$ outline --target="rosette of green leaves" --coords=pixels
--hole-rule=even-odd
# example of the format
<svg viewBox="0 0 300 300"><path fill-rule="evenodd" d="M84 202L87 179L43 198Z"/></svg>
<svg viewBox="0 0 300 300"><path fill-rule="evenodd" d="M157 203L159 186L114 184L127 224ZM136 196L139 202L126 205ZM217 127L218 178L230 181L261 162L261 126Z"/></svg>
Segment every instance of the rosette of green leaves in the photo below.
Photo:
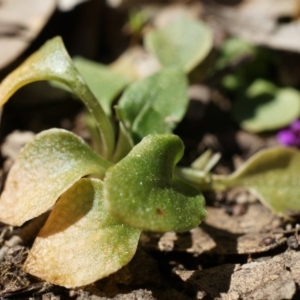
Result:
<svg viewBox="0 0 300 300"><path fill-rule="evenodd" d="M40 80L54 80L64 84L78 97L82 100L95 120L100 143L96 153L83 140L72 133L61 129L51 129L40 133L23 148L9 173L0 201L0 220L11 225L20 225L52 208L51 214L38 236L24 265L25 270L52 283L69 287L85 285L114 272L129 262L136 250L140 233L143 229L163 232L170 230L184 231L197 226L205 216L204 199L199 191L175 176L173 171L183 152L183 144L177 136L170 134L175 122L180 121L186 108L186 79L178 69L165 70L169 77L159 89L163 94L162 101L170 101L167 92L172 86L172 80L177 81L182 99L176 99L175 111L169 110L156 119L162 124L158 134L150 134L153 127L143 124L136 126L141 142L133 147L131 140L131 122L129 128L120 123L118 132L114 128L111 119L102 107L101 103L92 92L66 52L60 38L55 38L49 41L3 81L0 87L0 103L4 104L15 91L28 83ZM155 99L149 100L149 90L141 88L140 93L151 113L158 107L163 110L166 105L156 104ZM132 116L129 111L135 109L126 103L122 108L122 113L127 116ZM154 78L145 79L152 83L158 80ZM161 73L153 75L163 79ZM138 115L129 120L138 119ZM123 124L127 125L125 117Z"/></svg>

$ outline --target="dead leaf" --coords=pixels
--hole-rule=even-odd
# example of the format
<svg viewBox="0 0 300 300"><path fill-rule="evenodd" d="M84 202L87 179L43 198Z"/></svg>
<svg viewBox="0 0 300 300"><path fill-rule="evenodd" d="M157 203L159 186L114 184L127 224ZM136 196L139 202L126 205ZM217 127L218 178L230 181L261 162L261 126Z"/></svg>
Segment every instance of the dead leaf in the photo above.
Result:
<svg viewBox="0 0 300 300"><path fill-rule="evenodd" d="M271 212L259 203L255 203L250 205L249 204L247 211L243 215L237 216L230 215L226 213L224 209L220 208L209 207L207 208L208 214L205 220L205 223L216 228L225 230L232 233L237 234L253 232L258 232L263 229L265 231L269 231L278 228L281 224L280 218L276 216Z"/></svg>
<svg viewBox="0 0 300 300"><path fill-rule="evenodd" d="M245 234L234 234L228 231L209 226L204 223L201 227L210 237L214 242L216 246L210 249L209 253L228 255L237 254L249 254L260 253L265 252L278 247L286 242L286 238L281 234L276 234L253 232ZM212 244L212 243L208 238L207 243ZM201 243L196 240L193 242L198 244ZM200 246L205 247L205 245L203 244ZM201 241L204 239L202 237Z"/></svg>
<svg viewBox="0 0 300 300"><path fill-rule="evenodd" d="M205 1L204 8L206 15L211 21L213 25L218 27L218 30L226 31L235 36L255 44L268 46L272 48L300 52L300 19L294 19L299 13L299 1L295 0L288 0L284 1L278 0L249 0L233 6L216 4L212 1ZM290 17L292 22L280 24L280 18Z"/></svg>
<svg viewBox="0 0 300 300"><path fill-rule="evenodd" d="M10 63L25 50L36 37L50 17L56 6L56 0L46 0L42 1L36 0L29 0L25 1L21 0L2 0L0 8L0 70Z"/></svg>
<svg viewBox="0 0 300 300"><path fill-rule="evenodd" d="M288 267L291 271L291 274L297 285L300 285L300 252L296 251L287 251L283 254L283 258L285 262L287 269Z"/></svg>
<svg viewBox="0 0 300 300"><path fill-rule="evenodd" d="M113 8L118 8L118 9L122 8L122 9L131 7L133 5L139 3L139 0L106 0L107 5L111 6Z"/></svg>
<svg viewBox="0 0 300 300"><path fill-rule="evenodd" d="M17 130L15 131L14 131L6 137L2 145L1 146L1 153L4 157L9 158L14 160L17 156L21 149L22 148L23 148L25 144L29 142L33 139L35 135L32 131L26 131L22 132Z"/></svg>
<svg viewBox="0 0 300 300"><path fill-rule="evenodd" d="M259 203L250 204L245 214L238 216L230 215L225 212L223 208L207 207L208 215L205 220L200 226L193 229L188 232L182 233L168 232L156 238L152 236L151 238L143 241L144 248L168 252L172 251L185 252L191 253L195 255L199 255L203 253L207 253L221 255L261 253L278 247L286 242L286 238L281 233L275 234L271 233L282 225L280 218L276 217Z"/></svg>
<svg viewBox="0 0 300 300"><path fill-rule="evenodd" d="M167 252L174 251L191 253L198 256L203 253L207 253L219 255L246 254L262 253L278 247L286 243L286 239L282 233L275 234L271 233L282 224L280 218L276 217L259 203L254 203L249 206L245 214L239 216L229 215L221 208L207 207L208 214L205 220L200 226L195 228L188 232L182 233L169 232L164 234L158 238L157 244L153 243L153 238L144 242L144 247L150 249L154 249Z"/></svg>
<svg viewBox="0 0 300 300"><path fill-rule="evenodd" d="M5 261L0 263L0 274L1 272L0 281L0 298L2 298L2 293L6 291L12 290L25 287L29 285L30 283L24 271L20 269L20 267L26 258L27 252L25 248L20 246L13 246L8 252L5 257Z"/></svg>
<svg viewBox="0 0 300 300"><path fill-rule="evenodd" d="M285 238L280 234L274 236L267 233L262 234L260 233L250 233L242 235L236 235L229 233L225 231L219 231L212 228L207 232L203 231L200 235L199 231L198 234L193 236L193 244L191 248L186 251L194 254L201 254L202 252L206 252L213 253L218 255L247 254L252 254L266 252L270 250L278 247L286 242L286 238Z"/></svg>
<svg viewBox="0 0 300 300"><path fill-rule="evenodd" d="M278 247L286 242L286 238L281 234L272 235L272 234L265 233L259 234L261 233L250 233L242 236L237 239L237 253L240 254L252 254L266 252L272 249L274 249Z"/></svg>
<svg viewBox="0 0 300 300"><path fill-rule="evenodd" d="M157 10L154 16L153 23L157 28L162 28L179 17L179 16L183 16L194 19L198 19L200 16L202 11L202 7L200 3L196 2L194 2L190 4L186 3L184 5L179 3L171 5L168 5Z"/></svg>
<svg viewBox="0 0 300 300"><path fill-rule="evenodd" d="M74 9L75 6L84 2L88 1L90 0L58 0L58 8L62 11L69 11L73 9Z"/></svg>
<svg viewBox="0 0 300 300"><path fill-rule="evenodd" d="M212 268L199 271L177 271L178 276L189 285L195 286L198 290L203 292L207 295L216 299L232 300L245 299L254 299L258 300L269 299L277 300L286 299L291 299L295 293L296 289L296 285L290 272L286 269L285 260L278 256L266 261L260 262L254 262L242 265L227 264Z"/></svg>

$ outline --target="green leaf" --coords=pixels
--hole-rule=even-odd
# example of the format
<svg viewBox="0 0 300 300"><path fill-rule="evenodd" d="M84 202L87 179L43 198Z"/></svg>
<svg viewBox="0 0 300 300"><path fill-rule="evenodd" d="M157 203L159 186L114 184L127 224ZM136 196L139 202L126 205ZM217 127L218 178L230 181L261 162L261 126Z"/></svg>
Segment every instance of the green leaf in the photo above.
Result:
<svg viewBox="0 0 300 300"><path fill-rule="evenodd" d="M10 171L6 182L5 187L0 199L0 221L6 223L13 225L21 225L26 221L35 217L46 211L53 206L61 194L82 177L87 175L94 174L101 176L105 175L106 169L112 165L92 151L90 147L80 138L70 132L60 129L51 129L38 134L33 141L29 142L22 150Z"/></svg>
<svg viewBox="0 0 300 300"><path fill-rule="evenodd" d="M252 44L240 39L233 37L226 39L225 41L222 45L220 51L220 56L217 60L215 64L216 69L220 69L224 68L229 64L233 62L238 58L248 56L255 56L256 52L256 49Z"/></svg>
<svg viewBox="0 0 300 300"><path fill-rule="evenodd" d="M251 99L252 98L258 97L267 96L273 97L278 91L278 89L273 83L263 79L256 79L248 88L246 91L246 96Z"/></svg>
<svg viewBox="0 0 300 300"><path fill-rule="evenodd" d="M44 44L38 51L34 53L20 66L6 77L0 85L0 105L2 105L21 87L32 82L44 80L54 80L66 85L69 89L70 88L77 97L82 100L90 112L94 117L99 130L99 132L101 139L101 154L106 158L110 157L114 149L114 141L115 143L114 133L111 122L105 114L101 106L86 84L74 65L67 52L60 37L55 37Z"/></svg>
<svg viewBox="0 0 300 300"><path fill-rule="evenodd" d="M221 157L221 154L219 153L213 153L212 150L208 149L200 155L191 165L191 168L200 171L207 172L207 173L217 164Z"/></svg>
<svg viewBox="0 0 300 300"><path fill-rule="evenodd" d="M207 56L212 47L212 34L208 27L203 23L184 16L181 16L164 28L156 29L148 33L145 37L145 47L156 56L164 67L173 66L177 66L187 72L191 71L196 66Z"/></svg>
<svg viewBox="0 0 300 300"><path fill-rule="evenodd" d="M134 145L131 137L130 134L124 126L122 122L119 122L119 130L118 139L116 144L116 148L114 153L111 159L112 162L116 163L126 156L131 150L132 149Z"/></svg>
<svg viewBox="0 0 300 300"><path fill-rule="evenodd" d="M177 231L185 231L197 226L202 221L206 214L204 206L204 199L200 192L186 183L180 180L173 175L173 171L176 164L182 156L183 152L183 144L178 136L167 134L160 135L150 135L145 138L122 160L107 171L104 182L104 193L105 203L109 211L121 222L141 229L161 232L174 230Z"/></svg>
<svg viewBox="0 0 300 300"><path fill-rule="evenodd" d="M141 9L131 8L128 13L128 23L126 24L128 28L127 29L133 37L134 36L139 36L143 28L144 24L148 21L149 17L147 15L146 8L145 10Z"/></svg>
<svg viewBox="0 0 300 300"><path fill-rule="evenodd" d="M55 206L49 218L37 237L26 261L24 266L24 270L53 284L61 285L69 288L90 284L97 280L109 275L128 263L132 258L136 250L141 231L135 228L130 227L120 223L107 213L102 204L102 181L95 179L82 179L64 193Z"/></svg>
<svg viewBox="0 0 300 300"><path fill-rule="evenodd" d="M294 120L298 118L300 114L300 93L296 90L292 88L287 88L277 89L272 84L267 81L261 80L256 80L249 88L246 93L246 97L238 99L233 108L233 114L235 118L240 124L241 127L246 130L252 132L260 132L269 130L273 130L287 126Z"/></svg>
<svg viewBox="0 0 300 300"><path fill-rule="evenodd" d="M97 99L100 103L104 110L107 115L111 116L111 107L112 103L115 98L125 87L129 83L127 79L123 76L113 71L109 68L104 65L92 61L81 57L74 57L73 61L76 67Z"/></svg>
<svg viewBox="0 0 300 300"><path fill-rule="evenodd" d="M170 133L176 125L183 117L186 111L188 102L187 93L187 80L185 75L177 68L167 68L167 69L133 84L128 87L123 94L119 102L117 109L118 115L127 128L133 133L134 138L138 141L149 134L156 133Z"/></svg>
<svg viewBox="0 0 300 300"><path fill-rule="evenodd" d="M276 213L283 216L292 215L300 212L300 190L299 186L300 178L300 154L298 150L290 148L275 147L260 152L247 161L241 168L231 175L227 177L216 177L213 184L217 186L225 188L237 186L242 186L248 188L257 195L264 205L268 207Z"/></svg>

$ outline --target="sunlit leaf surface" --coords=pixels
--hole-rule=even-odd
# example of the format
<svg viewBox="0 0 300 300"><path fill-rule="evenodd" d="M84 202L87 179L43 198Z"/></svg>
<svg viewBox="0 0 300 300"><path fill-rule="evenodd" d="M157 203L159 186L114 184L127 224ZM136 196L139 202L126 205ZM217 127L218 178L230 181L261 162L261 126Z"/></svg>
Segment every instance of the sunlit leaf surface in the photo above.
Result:
<svg viewBox="0 0 300 300"><path fill-rule="evenodd" d="M68 54L60 37L56 37L46 42L38 51L33 54L3 80L0 86L0 105L2 105L21 87L32 82L46 80L54 80L67 86L78 98L82 100L94 118L98 128L101 141L101 149L100 153L106 158L109 158L114 149L114 132L110 121L105 114L102 107L97 100L74 65Z"/></svg>
<svg viewBox="0 0 300 300"><path fill-rule="evenodd" d="M120 100L117 108L119 116L127 128L131 130L136 141L137 141L149 134L158 133L170 133L185 114L188 102L187 95L187 80L184 74L178 68L167 68L160 72L147 78L133 84L124 92Z"/></svg>
<svg viewBox="0 0 300 300"><path fill-rule="evenodd" d="M140 234L140 230L121 224L107 213L102 204L102 181L95 179L81 179L67 191L62 196L57 203L49 218L37 237L28 257L24 267L26 271L51 283L61 285L67 287L75 287L89 284L116 271L129 262L135 253Z"/></svg>
<svg viewBox="0 0 300 300"><path fill-rule="evenodd" d="M279 147L275 147L260 152L247 161L243 167L228 177L218 180L217 179L215 184L224 184L226 187L241 186L247 187L253 191L265 205L280 215L286 216L300 213L300 188L299 184L300 180L300 152L295 149Z"/></svg>
<svg viewBox="0 0 300 300"><path fill-rule="evenodd" d="M184 231L197 226L205 216L204 199L200 192L192 187L174 177L173 172L174 167L181 157L183 153L183 145L181 140L177 136L168 134L150 135L143 139L141 143L134 147L132 151L122 160L107 171L104 182L104 191L105 203L112 214L123 223L146 230L159 231Z"/></svg>
<svg viewBox="0 0 300 300"><path fill-rule="evenodd" d="M26 221L41 214L53 206L60 195L83 176L91 174L97 174L103 176L106 170L111 164L92 151L90 147L79 137L67 131L60 129L52 129L43 132L37 135L34 140L27 144L20 153L8 176L5 187L0 199L0 221L13 225L21 225Z"/></svg>
<svg viewBox="0 0 300 300"><path fill-rule="evenodd" d="M156 56L164 67L173 66L179 67L188 72L190 71L204 59L212 48L212 35L208 27L204 23L182 16L181 16L165 27L164 28L156 29L148 33L145 37L145 47L149 50Z"/></svg>

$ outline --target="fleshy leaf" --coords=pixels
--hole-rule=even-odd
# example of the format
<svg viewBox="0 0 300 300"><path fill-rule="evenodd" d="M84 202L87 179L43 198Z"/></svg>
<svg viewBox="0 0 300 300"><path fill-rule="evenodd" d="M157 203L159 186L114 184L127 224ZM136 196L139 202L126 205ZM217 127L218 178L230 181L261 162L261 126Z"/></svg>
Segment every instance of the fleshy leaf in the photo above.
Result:
<svg viewBox="0 0 300 300"><path fill-rule="evenodd" d="M229 64L235 61L237 58L249 55L255 55L256 49L252 44L245 41L237 38L235 37L230 37L223 42L221 47L220 50L220 55L217 60L215 64L216 69L221 69L225 68Z"/></svg>
<svg viewBox="0 0 300 300"><path fill-rule="evenodd" d="M99 103L86 84L74 65L67 52L60 37L56 37L46 42L36 53L35 51L27 60L4 79L0 86L0 105L2 105L21 87L32 82L46 80L53 80L66 85L78 98L82 100L90 112L94 117L99 130L99 132L101 139L101 153L105 158L109 158L114 149L114 133L111 122L105 114L102 107Z"/></svg>
<svg viewBox="0 0 300 300"><path fill-rule="evenodd" d="M245 130L253 132L260 132L268 130L273 130L287 126L293 121L299 117L300 113L300 94L297 90L290 88L275 89L269 82L262 80L257 80L249 87L245 98L240 98L235 104L233 108L233 113L235 118Z"/></svg>
<svg viewBox="0 0 300 300"><path fill-rule="evenodd" d="M81 179L62 195L35 241L24 266L24 270L51 283L68 287L75 287L90 284L116 271L129 262L133 256L136 250L139 237L141 231L120 223L107 213L103 206L102 191L103 183L97 179Z"/></svg>
<svg viewBox="0 0 300 300"><path fill-rule="evenodd" d="M219 153L214 153L209 149L208 149L200 155L191 165L191 168L196 170L203 171L208 173L217 163L220 159L221 158L221 154Z"/></svg>
<svg viewBox="0 0 300 300"><path fill-rule="evenodd" d="M109 211L120 221L131 226L146 230L156 231L160 232L173 230L178 231L185 231L197 226L202 221L205 216L204 199L200 192L186 183L180 180L173 175L174 166L179 160L183 153L183 145L181 140L177 136L169 134L163 134L159 135L150 135L145 138L137 145L133 149L126 157L107 171L104 181L104 193L105 203Z"/></svg>
<svg viewBox="0 0 300 300"><path fill-rule="evenodd" d="M133 147L134 145L131 137L130 134L121 121L120 123L119 121L118 141L117 139L116 147L115 151L111 159L112 162L116 163L126 156L130 151Z"/></svg>
<svg viewBox="0 0 300 300"><path fill-rule="evenodd" d="M182 119L186 111L188 102L187 93L187 80L184 74L178 68L167 68L160 72L133 84L126 89L121 98L117 107L118 115L124 124L133 134L136 141L138 141L149 134L158 133L170 133L178 122Z"/></svg>
<svg viewBox="0 0 300 300"><path fill-rule="evenodd" d="M148 33L145 37L145 47L156 56L164 67L177 66L187 72L191 71L196 66L207 56L212 47L212 35L208 27L203 23L184 16L181 16L163 28L156 29Z"/></svg>
<svg viewBox="0 0 300 300"><path fill-rule="evenodd" d="M99 176L104 176L106 169L112 165L92 151L90 147L80 138L70 132L60 129L53 129L42 132L38 135L22 149L15 163L10 171L6 182L5 187L0 199L0 221L6 223L13 225L21 225L26 221L39 215L46 211L53 206L61 194L82 177L86 175L95 174Z"/></svg>
<svg viewBox="0 0 300 300"><path fill-rule="evenodd" d="M226 187L243 186L250 189L257 195L264 205L268 207L278 214L284 216L286 216L300 213L300 190L299 186L300 178L300 154L298 150L290 148L275 147L260 152L247 161L242 167L230 176L222 178L215 178L213 185Z"/></svg>
<svg viewBox="0 0 300 300"><path fill-rule="evenodd" d="M128 83L128 80L123 76L113 71L104 65L95 62L81 57L74 57L73 60L76 67L97 99L100 103L104 110L107 115L111 115L111 107L112 103L115 98L125 87Z"/></svg>

